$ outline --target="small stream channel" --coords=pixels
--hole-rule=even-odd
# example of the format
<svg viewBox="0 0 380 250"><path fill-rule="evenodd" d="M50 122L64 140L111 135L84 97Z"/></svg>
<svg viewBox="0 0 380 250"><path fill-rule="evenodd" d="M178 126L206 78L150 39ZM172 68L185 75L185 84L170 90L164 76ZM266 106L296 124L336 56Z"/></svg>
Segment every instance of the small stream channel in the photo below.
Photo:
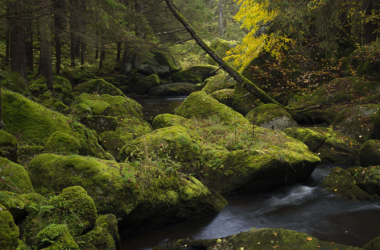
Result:
<svg viewBox="0 0 380 250"><path fill-rule="evenodd" d="M334 166L320 164L306 183L285 187L267 193L244 195L223 195L228 201L226 208L216 215L195 221L188 221L158 229L129 239L127 238L122 239L122 250L148 250L167 241L189 237L195 239L207 239L223 237L256 228L284 228L306 233L319 239L348 245L361 247L380 234L380 202L361 202L342 199L328 192L320 187L323 180ZM178 107L185 97L170 97L168 101L173 103L169 104L164 103L166 98L146 99L148 107L139 101L145 108L149 107L150 112L144 110L144 114L154 115L162 113L162 108L169 106L174 108ZM161 108L161 112L152 112L156 108Z"/></svg>

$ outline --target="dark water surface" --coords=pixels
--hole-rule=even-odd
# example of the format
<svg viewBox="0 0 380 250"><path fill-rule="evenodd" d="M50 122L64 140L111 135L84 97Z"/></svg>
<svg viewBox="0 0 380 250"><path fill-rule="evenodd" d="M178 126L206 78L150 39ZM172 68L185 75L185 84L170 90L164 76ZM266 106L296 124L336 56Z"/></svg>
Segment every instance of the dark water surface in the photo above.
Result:
<svg viewBox="0 0 380 250"><path fill-rule="evenodd" d="M148 250L169 240L178 239L188 237L196 239L204 239L219 238L256 228L279 228L290 229L306 233L322 240L361 247L380 234L380 202L359 202L342 199L322 189L320 185L333 166L329 165L320 165L314 172L307 183L282 188L269 193L250 195L229 195L224 197L228 200L228 206L218 214L201 220L185 222L169 226L129 239L123 239L123 250Z"/></svg>
<svg viewBox="0 0 380 250"><path fill-rule="evenodd" d="M151 117L155 118L154 117L160 114L167 113L172 113L173 110L179 107L182 103L187 97L188 96L170 96L154 97L146 96L148 97L144 97L141 99L136 99L136 101L142 105L143 109L144 117L149 119Z"/></svg>

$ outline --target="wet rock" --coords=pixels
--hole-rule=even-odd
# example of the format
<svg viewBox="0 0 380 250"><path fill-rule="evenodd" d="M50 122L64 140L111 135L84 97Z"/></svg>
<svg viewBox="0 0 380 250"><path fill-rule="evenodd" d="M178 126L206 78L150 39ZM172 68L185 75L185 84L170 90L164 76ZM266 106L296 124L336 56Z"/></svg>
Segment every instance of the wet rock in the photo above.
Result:
<svg viewBox="0 0 380 250"><path fill-rule="evenodd" d="M194 92L195 90L195 85L190 83L172 83L170 84L162 84L159 86L150 89L149 91L149 95L154 96L171 96L188 95Z"/></svg>
<svg viewBox="0 0 380 250"><path fill-rule="evenodd" d="M159 75L154 74L153 75L149 75L149 76L137 82L137 83L134 89L134 92L140 95L141 95L147 92L148 90L157 86L160 85L160 80L158 76Z"/></svg>
<svg viewBox="0 0 380 250"><path fill-rule="evenodd" d="M364 143L360 149L360 165L364 167L375 166L376 166L380 165L380 140L369 140Z"/></svg>
<svg viewBox="0 0 380 250"><path fill-rule="evenodd" d="M116 130L118 126L118 122L116 118L109 116L93 115L95 116L86 116L81 119L81 123L85 125L87 127L91 129L96 131L99 135L100 134L106 131L116 131Z"/></svg>

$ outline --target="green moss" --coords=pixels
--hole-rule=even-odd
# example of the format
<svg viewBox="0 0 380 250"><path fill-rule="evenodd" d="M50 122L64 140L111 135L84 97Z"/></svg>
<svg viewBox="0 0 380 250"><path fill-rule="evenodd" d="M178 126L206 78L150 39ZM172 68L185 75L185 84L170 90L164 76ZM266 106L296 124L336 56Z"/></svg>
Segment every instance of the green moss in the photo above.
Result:
<svg viewBox="0 0 380 250"><path fill-rule="evenodd" d="M325 179L323 182L322 187L326 189L326 190L344 198L362 200L372 200L371 196L356 185L355 177L348 171L338 167L331 170L329 175Z"/></svg>
<svg viewBox="0 0 380 250"><path fill-rule="evenodd" d="M120 160L119 152L124 145L125 145L127 141L125 141L121 138L119 134L118 134L113 131L106 131L108 132L101 133L99 136L99 141L102 146L110 153L111 153L114 158L118 161Z"/></svg>
<svg viewBox="0 0 380 250"><path fill-rule="evenodd" d="M0 245L2 249L7 250L14 250L16 249L18 245L19 229L14 222L13 218L11 214L4 206L0 205Z"/></svg>
<svg viewBox="0 0 380 250"><path fill-rule="evenodd" d="M91 130L95 130L98 134L102 133L106 131L115 131L118 126L118 122L116 118L109 116L104 116L97 115L93 116L86 116L81 119L82 124L91 129Z"/></svg>
<svg viewBox="0 0 380 250"><path fill-rule="evenodd" d="M158 75L154 74L152 74L141 80L137 82L137 84L134 89L134 92L141 95L145 93L150 89L159 85L160 84L160 80Z"/></svg>
<svg viewBox="0 0 380 250"><path fill-rule="evenodd" d="M52 134L49 138L44 147L44 151L46 152L53 153L59 153L68 155L73 154L78 154L79 152L79 145L78 141L74 137L58 131Z"/></svg>
<svg viewBox="0 0 380 250"><path fill-rule="evenodd" d="M310 151L314 152L325 142L326 138L325 136L317 132L307 128L301 128L296 127L292 128L288 128L283 131L287 134L287 135L292 137L297 140L298 140L304 143L308 146Z"/></svg>
<svg viewBox="0 0 380 250"><path fill-rule="evenodd" d="M172 78L174 82L178 82L197 83L201 83L206 79L212 76L216 75L216 71L217 67L216 66L206 65L198 65L185 69L183 69L177 73L170 77Z"/></svg>
<svg viewBox="0 0 380 250"><path fill-rule="evenodd" d="M118 121L118 126L116 130L116 134L120 135L120 138L125 141L129 141L146 134L151 132L152 128L150 124L146 121L139 118L133 117L129 118L125 118Z"/></svg>
<svg viewBox="0 0 380 250"><path fill-rule="evenodd" d="M347 58L346 73L351 75L352 71L349 69L351 68L355 69L356 73L361 76L370 77L373 79L380 80L380 76L377 70L380 64L379 57L378 59L380 43L371 43L360 48L356 50Z"/></svg>
<svg viewBox="0 0 380 250"><path fill-rule="evenodd" d="M245 115L253 109L260 104L260 102L258 98L253 95L250 95L243 98L242 97L249 93L241 84L236 84L234 88L233 103L233 109L238 112L244 115Z"/></svg>
<svg viewBox="0 0 380 250"><path fill-rule="evenodd" d="M137 60L136 65L135 65L138 71L148 75L152 74L156 74L160 76L169 76L181 70L179 63L175 60L173 56L172 56L166 52L158 51L151 51L152 56L154 57L147 59L141 59Z"/></svg>
<svg viewBox="0 0 380 250"><path fill-rule="evenodd" d="M298 125L287 111L278 105L274 104L265 104L259 106L251 111L246 115L246 119L252 124L255 125L274 130L283 130L290 127L295 127Z"/></svg>
<svg viewBox="0 0 380 250"><path fill-rule="evenodd" d="M31 250L31 249L26 243L21 240L18 240L18 246L16 250Z"/></svg>
<svg viewBox="0 0 380 250"><path fill-rule="evenodd" d="M369 140L364 143L360 149L360 165L364 167L380 165L380 140Z"/></svg>
<svg viewBox="0 0 380 250"><path fill-rule="evenodd" d="M188 95L194 92L196 87L194 84L190 83L172 83L168 84L162 84L149 90L148 94L152 96L171 96L184 95Z"/></svg>
<svg viewBox="0 0 380 250"><path fill-rule="evenodd" d="M83 93L100 95L107 94L113 96L121 96L125 97L124 93L119 89L115 87L115 86L108 82L103 79L93 79L86 82L80 84L75 87L74 90L76 92Z"/></svg>
<svg viewBox="0 0 380 250"><path fill-rule="evenodd" d="M53 98L51 99L46 99L42 101L42 104L48 108L52 109L64 114L69 114L70 112L70 108L65 104L61 101L57 99Z"/></svg>
<svg viewBox="0 0 380 250"><path fill-rule="evenodd" d="M43 146L22 146L18 148L19 156L20 154L19 160L20 158L20 164L24 166L29 164L30 160L34 158L34 157L42 152L44 148Z"/></svg>
<svg viewBox="0 0 380 250"><path fill-rule="evenodd" d="M236 83L236 81L232 78L228 78L227 80L228 75L224 74L219 74L215 76L207 79L206 79L204 83L206 83L202 90L208 94L210 94L216 91L224 89L232 89L235 87Z"/></svg>
<svg viewBox="0 0 380 250"><path fill-rule="evenodd" d="M0 157L3 157L8 159L14 162L18 162L18 156L17 141L15 137L8 133L3 130L0 130Z"/></svg>
<svg viewBox="0 0 380 250"><path fill-rule="evenodd" d="M11 72L7 78L1 82L1 87L12 91L17 92L25 96L31 95L29 90L26 82L21 76L19 72Z"/></svg>
<svg viewBox="0 0 380 250"><path fill-rule="evenodd" d="M223 104L229 107L232 107L233 99L233 89L224 89L220 90L213 92L210 96L218 101Z"/></svg>
<svg viewBox="0 0 380 250"><path fill-rule="evenodd" d="M34 192L32 184L27 173L23 167L17 164L12 162L5 158L0 158L0 175L2 180L0 183L0 190L7 190L16 191L20 193L30 193Z"/></svg>
<svg viewBox="0 0 380 250"><path fill-rule="evenodd" d="M378 166L373 166L371 167L353 167L349 169L348 170L355 179L356 183L356 185L366 192L370 195L377 197L380 195L380 182L379 173L380 167Z"/></svg>
<svg viewBox="0 0 380 250"><path fill-rule="evenodd" d="M58 76L54 76L53 79L53 91L59 93L69 93L72 91L72 87L70 81L62 77ZM40 94L47 91L47 82L46 77L42 76L37 79L29 83L29 88L33 94Z"/></svg>
<svg viewBox="0 0 380 250"><path fill-rule="evenodd" d="M36 240L37 249L53 250L64 249L76 250L77 249L79 250L79 248L73 237L70 234L66 226L64 225L55 224L51 224L38 233Z"/></svg>
<svg viewBox="0 0 380 250"><path fill-rule="evenodd" d="M173 126L182 126L189 120L180 116L168 114L161 114L157 116L154 119L152 124L155 131L156 130L162 128Z"/></svg>

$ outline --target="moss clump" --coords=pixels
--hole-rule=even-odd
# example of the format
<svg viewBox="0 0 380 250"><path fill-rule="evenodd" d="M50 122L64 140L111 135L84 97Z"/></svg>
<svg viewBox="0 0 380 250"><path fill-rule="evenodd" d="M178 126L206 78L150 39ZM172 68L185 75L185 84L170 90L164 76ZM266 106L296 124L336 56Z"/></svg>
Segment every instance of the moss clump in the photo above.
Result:
<svg viewBox="0 0 380 250"><path fill-rule="evenodd" d="M369 140L364 143L360 149L360 165L364 167L380 165L380 140Z"/></svg>
<svg viewBox="0 0 380 250"><path fill-rule="evenodd" d="M20 164L24 166L28 165L29 163L34 157L42 152L44 148L43 146L22 146L18 148L19 156L20 154L19 160L20 158Z"/></svg>
<svg viewBox="0 0 380 250"><path fill-rule="evenodd" d="M121 149L126 143L127 142L122 139L121 139L120 135L116 133L113 131L108 131L99 135L99 141L102 146L118 161L120 160L119 152Z"/></svg>
<svg viewBox="0 0 380 250"><path fill-rule="evenodd" d="M154 118L152 125L153 125L153 129L156 130L162 128L174 126L181 126L185 124L188 120L180 116L168 114L160 114Z"/></svg>
<svg viewBox="0 0 380 250"><path fill-rule="evenodd" d="M28 88L27 83L23 77L22 78L19 72L11 72L7 78L1 82L1 87L12 91L17 92L25 96L31 95L30 94L30 92Z"/></svg>
<svg viewBox="0 0 380 250"><path fill-rule="evenodd" d="M193 66L189 68L185 69L183 69L177 73L170 77L172 78L174 82L179 82L196 83L201 83L206 79L212 76L216 75L217 66L205 65L196 65L198 66Z"/></svg>
<svg viewBox="0 0 380 250"><path fill-rule="evenodd" d="M79 244L81 249L120 249L120 238L118 232L117 221L115 216L111 214L99 216L97 220L93 229L89 232L83 235L76 238L76 240Z"/></svg>
<svg viewBox="0 0 380 250"><path fill-rule="evenodd" d="M158 75L154 74L152 74L141 80L137 82L137 84L134 89L134 92L140 95L144 94L145 93L150 89L159 85L160 84L160 80Z"/></svg>
<svg viewBox="0 0 380 250"><path fill-rule="evenodd" d="M68 155L73 154L78 154L79 152L79 144L77 140L73 136L57 131L52 134L49 138L44 147L44 151L46 152L53 153L59 153Z"/></svg>
<svg viewBox="0 0 380 250"><path fill-rule="evenodd" d="M214 250L219 249L242 249L246 250L267 249L300 249L304 250L315 249L336 250L334 249L347 250L358 250L361 248L343 245L330 242L322 241L309 235L291 230L275 228L267 228L263 229L253 229L249 231L225 237L220 239L200 240L181 239L174 244L175 249L179 249L184 246L197 248ZM161 249L170 249L165 247ZM159 248L153 248L158 250Z"/></svg>
<svg viewBox="0 0 380 250"><path fill-rule="evenodd" d="M325 142L326 138L325 136L320 133L317 132L307 128L301 128L295 127L293 128L288 128L283 131L287 134L287 135L292 137L295 139L300 141L304 143L308 146L310 151L314 152Z"/></svg>
<svg viewBox="0 0 380 250"><path fill-rule="evenodd" d="M94 94L100 95L107 94L113 96L121 96L125 97L124 93L119 89L115 87L115 86L108 82L103 79L93 79L86 82L80 84L74 87L73 91L81 93Z"/></svg>
<svg viewBox="0 0 380 250"><path fill-rule="evenodd" d="M52 109L64 114L69 114L70 112L70 108L65 104L61 101L57 99L53 98L51 99L46 99L42 101L42 104L48 108Z"/></svg>
<svg viewBox="0 0 380 250"><path fill-rule="evenodd" d="M2 249L7 250L14 250L17 248L18 244L18 240L20 233L19 234L19 229L14 222L13 218L11 214L4 206L0 205L0 245Z"/></svg>
<svg viewBox="0 0 380 250"><path fill-rule="evenodd" d="M53 79L53 92L60 93L68 93L72 92L72 87L70 81L65 78L58 76L54 76ZM31 82L30 81L29 88L33 94L40 94L47 91L47 82L46 77L42 76L41 77Z"/></svg>
<svg viewBox="0 0 380 250"><path fill-rule="evenodd" d="M371 167L353 167L349 169L348 170L355 179L356 183L356 185L369 194L377 198L380 196L380 181L379 174L380 166L373 166Z"/></svg>
<svg viewBox="0 0 380 250"><path fill-rule="evenodd" d="M220 90L213 92L210 96L218 101L223 104L229 107L232 107L233 99L233 89L224 89Z"/></svg>
<svg viewBox="0 0 380 250"><path fill-rule="evenodd" d="M86 116L81 119L81 123L92 130L95 130L98 134L102 133L106 131L116 131L116 130L118 126L118 122L116 118L110 116L106 116L97 115L93 116Z"/></svg>
<svg viewBox="0 0 380 250"><path fill-rule="evenodd" d="M70 234L66 226L58 224L51 224L46 227L41 231L38 234L36 238L36 243L37 249L52 250L66 249L75 250L79 249L78 245Z"/></svg>
<svg viewBox="0 0 380 250"><path fill-rule="evenodd" d="M326 189L326 190L344 198L362 200L372 200L371 196L356 185L356 181L353 175L348 171L338 167L331 170L329 175L325 179L323 182L322 187Z"/></svg>
<svg viewBox="0 0 380 250"><path fill-rule="evenodd" d="M279 106L275 104L264 104L254 109L247 114L246 118L251 124L255 125L274 130L284 130L290 127L295 127L298 125L287 111Z"/></svg>
<svg viewBox="0 0 380 250"><path fill-rule="evenodd" d="M244 115L248 114L250 111L260 104L260 100L252 95L247 96L243 98L242 97L249 93L242 85L238 84L236 84L234 88L233 103L233 109L238 112Z"/></svg>
<svg viewBox="0 0 380 250"><path fill-rule="evenodd" d="M34 192L32 184L27 173L23 167L13 162L12 162L5 158L0 158L0 174L1 178L0 186L0 190L16 191L20 193L30 193Z"/></svg>
<svg viewBox="0 0 380 250"><path fill-rule="evenodd" d="M0 130L0 157L3 157L8 159L14 162L18 162L18 152L17 146L18 146L16 138L11 135L3 130Z"/></svg>
<svg viewBox="0 0 380 250"><path fill-rule="evenodd" d="M146 134L151 132L152 128L150 124L146 121L136 117L130 117L132 118L127 118L121 119L117 122L119 122L116 132L120 137L121 139L125 141L129 141Z"/></svg>
<svg viewBox="0 0 380 250"><path fill-rule="evenodd" d="M152 74L156 74L163 77L172 75L180 70L181 70L181 68L179 64L174 58L174 57L169 54L165 52L159 51L151 51L151 54L153 54L153 57L145 60L141 59L137 60L136 64L135 66L138 71L148 75Z"/></svg>
<svg viewBox="0 0 380 250"><path fill-rule="evenodd" d="M162 84L156 87L150 89L148 94L152 96L173 96L184 95L188 95L194 92L196 87L194 84L188 83L184 83L179 83Z"/></svg>
<svg viewBox="0 0 380 250"><path fill-rule="evenodd" d="M188 97L177 110L175 114L186 118L190 118L195 117L204 119L213 116L219 117L220 121L226 124L238 124L243 125L249 123L242 115L234 111L230 108L222 104L202 91L198 91L200 92L195 92Z"/></svg>
<svg viewBox="0 0 380 250"><path fill-rule="evenodd" d="M208 94L210 94L216 91L224 89L234 89L236 82L233 78L229 78L227 79L228 76L225 74L219 74L215 76L207 79L206 79L204 83L205 85L202 90Z"/></svg>

